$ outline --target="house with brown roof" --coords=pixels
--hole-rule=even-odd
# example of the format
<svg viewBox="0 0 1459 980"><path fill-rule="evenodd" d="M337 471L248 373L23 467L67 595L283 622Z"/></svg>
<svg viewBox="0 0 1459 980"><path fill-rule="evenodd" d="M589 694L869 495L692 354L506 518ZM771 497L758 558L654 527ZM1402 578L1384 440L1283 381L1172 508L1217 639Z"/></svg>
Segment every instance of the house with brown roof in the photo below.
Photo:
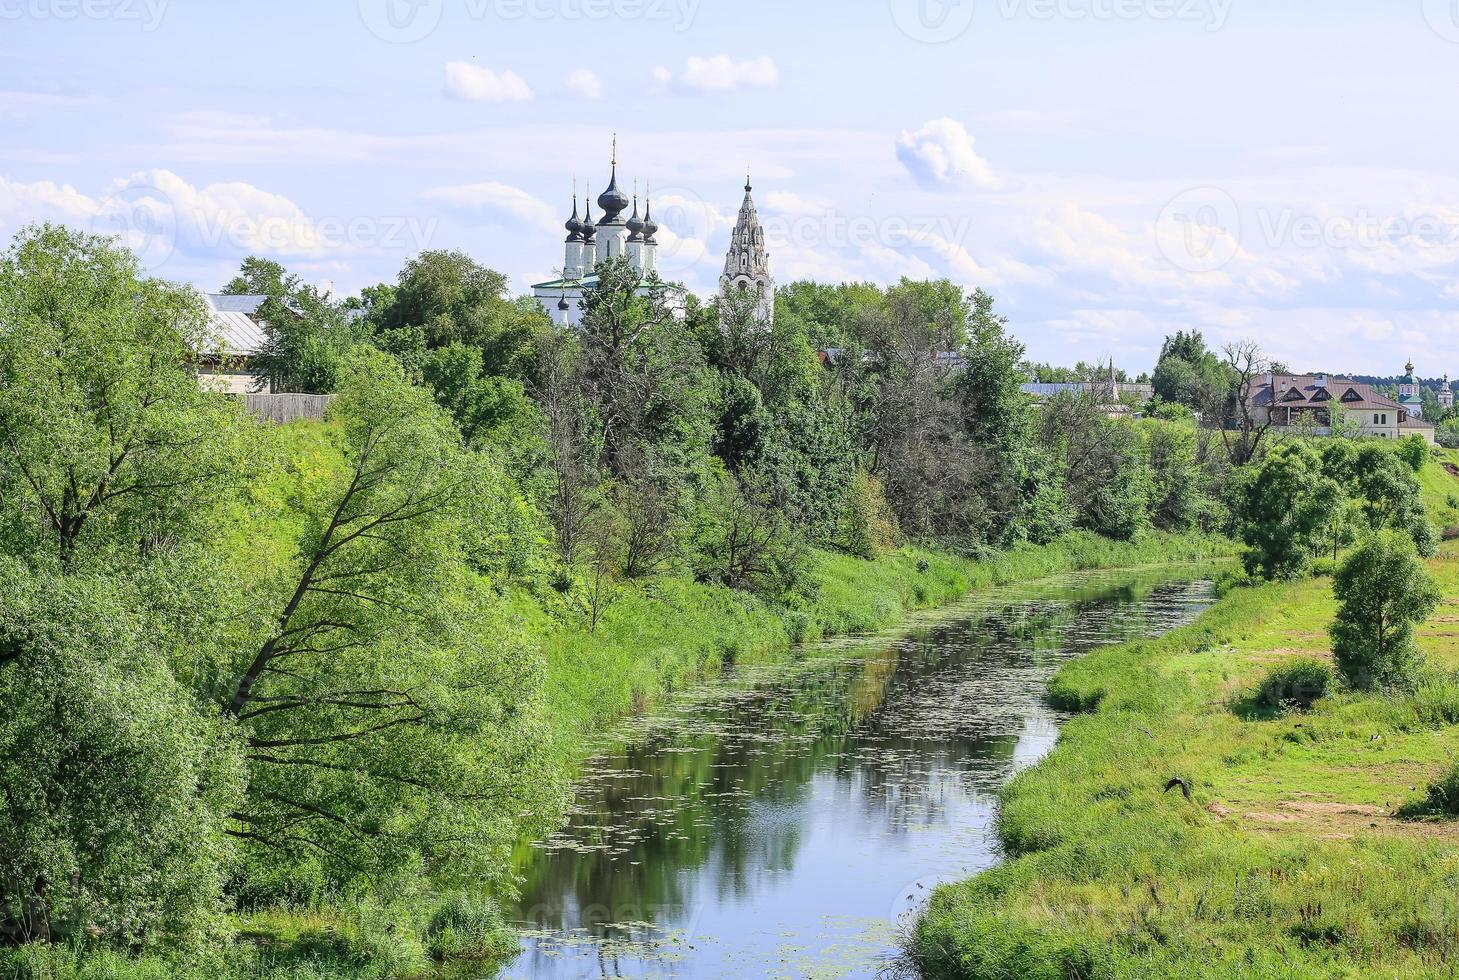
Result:
<svg viewBox="0 0 1459 980"><path fill-rule="evenodd" d="M1372 386L1348 379L1322 375L1293 376L1268 373L1250 400L1257 422L1270 421L1274 429L1299 429L1320 436L1333 435L1335 420L1339 420L1337 428L1364 436L1393 439L1418 434L1435 444L1435 431L1433 425L1411 415L1407 407L1375 390Z"/></svg>

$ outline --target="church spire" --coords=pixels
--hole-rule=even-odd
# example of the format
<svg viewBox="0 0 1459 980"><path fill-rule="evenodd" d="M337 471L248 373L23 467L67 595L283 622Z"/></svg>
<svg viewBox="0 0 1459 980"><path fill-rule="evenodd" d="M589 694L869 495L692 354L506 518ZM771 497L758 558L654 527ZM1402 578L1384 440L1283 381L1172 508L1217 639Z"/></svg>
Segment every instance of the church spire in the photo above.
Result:
<svg viewBox="0 0 1459 980"><path fill-rule="evenodd" d="M752 195L752 181L747 173L745 188L745 194L734 229L720 282L722 291L754 291L759 293L759 317L767 327L773 317L774 285L764 233Z"/></svg>

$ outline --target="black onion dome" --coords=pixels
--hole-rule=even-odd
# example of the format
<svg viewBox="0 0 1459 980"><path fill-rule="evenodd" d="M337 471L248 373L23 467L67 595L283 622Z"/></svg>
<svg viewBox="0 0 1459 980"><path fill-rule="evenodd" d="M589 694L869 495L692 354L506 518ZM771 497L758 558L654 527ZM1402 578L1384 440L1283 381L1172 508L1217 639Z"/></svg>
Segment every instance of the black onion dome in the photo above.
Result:
<svg viewBox="0 0 1459 980"><path fill-rule="evenodd" d="M572 215L565 225L565 227L569 234L566 240L567 243L576 243L582 241L583 226L578 213L578 206L577 195L573 194L573 208Z"/></svg>
<svg viewBox="0 0 1459 980"><path fill-rule="evenodd" d="M636 195L633 200L633 210L626 226L630 233L628 241L633 242L640 242L644 239L642 235L643 229L643 223L639 216L637 200Z"/></svg>
<svg viewBox="0 0 1459 980"><path fill-rule="evenodd" d="M642 225L642 231L643 241L647 244L656 244L654 237L660 226L653 219L651 213L651 200L646 199L645 204L645 210Z"/></svg>
<svg viewBox="0 0 1459 980"><path fill-rule="evenodd" d="M584 204L584 216L580 226L582 241L589 244L593 243L595 239L596 227L591 215L591 195L585 197Z"/></svg>
<svg viewBox="0 0 1459 980"><path fill-rule="evenodd" d="M602 224L617 224L619 216L628 206L630 202L628 195L619 188L616 182L616 162L610 176L610 183L598 198L598 204L605 214Z"/></svg>
<svg viewBox="0 0 1459 980"><path fill-rule="evenodd" d="M565 312L570 309L570 306L564 295L557 305L558 309Z"/></svg>

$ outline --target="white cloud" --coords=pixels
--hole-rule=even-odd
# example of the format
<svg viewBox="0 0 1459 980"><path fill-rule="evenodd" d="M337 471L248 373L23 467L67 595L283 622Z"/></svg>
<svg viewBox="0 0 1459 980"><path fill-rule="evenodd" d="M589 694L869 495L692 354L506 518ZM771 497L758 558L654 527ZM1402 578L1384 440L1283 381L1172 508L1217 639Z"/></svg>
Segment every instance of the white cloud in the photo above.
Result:
<svg viewBox="0 0 1459 980"><path fill-rule="evenodd" d="M450 97L470 102L514 102L529 101L534 97L531 89L521 77L509 70L497 70L460 61L451 61L446 66L446 92Z"/></svg>
<svg viewBox="0 0 1459 980"><path fill-rule="evenodd" d="M684 69L677 78L679 85L687 90L700 93L717 93L734 91L744 88L770 88L778 84L779 74L775 62L768 56L736 62L729 55L690 56ZM665 85L673 76L667 69L657 68L654 73L655 81Z"/></svg>
<svg viewBox="0 0 1459 980"><path fill-rule="evenodd" d="M238 180L197 186L166 169L151 169L115 180L94 195L49 182L21 183L0 178L0 230L9 235L26 223L50 220L115 238L136 253L144 269L175 278L181 265L200 262L230 264L251 253L287 259L325 259L395 250L418 250L426 245L434 227L406 219L397 221L377 214L311 215L287 197Z"/></svg>
<svg viewBox="0 0 1459 980"><path fill-rule="evenodd" d="M592 100L602 99L604 95L604 86L600 77L590 69L581 68L573 71L567 75L564 81L569 90L580 97Z"/></svg>
<svg viewBox="0 0 1459 980"><path fill-rule="evenodd" d="M950 118L930 120L920 129L914 132L904 131L896 141L896 157L911 175L923 186L941 188L969 185L986 188L996 187L999 183L988 163L974 151L974 138L961 123Z"/></svg>
<svg viewBox="0 0 1459 980"><path fill-rule="evenodd" d="M12 233L26 223L48 220L75 223L89 222L97 214L98 202L68 185L58 185L49 181L30 183L14 182L0 176L0 229Z"/></svg>
<svg viewBox="0 0 1459 980"><path fill-rule="evenodd" d="M790 215L821 215L834 209L834 202L827 198L809 197L787 191L772 191L763 196L764 205L767 210Z"/></svg>
<svg viewBox="0 0 1459 980"><path fill-rule="evenodd" d="M443 202L457 207L481 210L513 222L544 229L556 229L561 219L553 207L521 188L497 182L484 182L472 184L443 187L423 192L422 197Z"/></svg>

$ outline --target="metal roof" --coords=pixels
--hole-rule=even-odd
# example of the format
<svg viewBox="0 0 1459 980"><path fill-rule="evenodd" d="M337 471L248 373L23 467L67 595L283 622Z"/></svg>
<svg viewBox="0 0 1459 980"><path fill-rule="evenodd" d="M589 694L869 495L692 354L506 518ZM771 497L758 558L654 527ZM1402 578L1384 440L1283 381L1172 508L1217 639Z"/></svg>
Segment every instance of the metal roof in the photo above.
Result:
<svg viewBox="0 0 1459 980"><path fill-rule="evenodd" d="M251 356L260 352L266 344L267 336L264 327L250 315L250 311L255 312L268 297L262 296L232 296L217 294L206 294L210 312L210 328L220 350L204 352L224 356Z"/></svg>
<svg viewBox="0 0 1459 980"><path fill-rule="evenodd" d="M262 304L268 300L268 295L247 295L215 294L209 293L207 297L211 306L216 312L225 313L240 313L248 315L254 315Z"/></svg>

